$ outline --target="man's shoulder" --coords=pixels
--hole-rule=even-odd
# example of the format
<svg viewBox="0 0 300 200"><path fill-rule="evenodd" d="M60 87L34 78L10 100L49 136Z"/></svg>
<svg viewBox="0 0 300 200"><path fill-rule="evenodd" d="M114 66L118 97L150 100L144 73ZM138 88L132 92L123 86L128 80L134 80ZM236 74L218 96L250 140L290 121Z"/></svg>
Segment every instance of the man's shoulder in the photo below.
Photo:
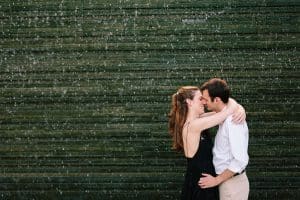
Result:
<svg viewBox="0 0 300 200"><path fill-rule="evenodd" d="M225 119L224 124L225 124L237 126L242 125L242 126L247 125L246 119L244 122L240 123L235 123L232 121L233 117L234 116L230 115Z"/></svg>
<svg viewBox="0 0 300 200"><path fill-rule="evenodd" d="M224 123L232 123L232 119L233 119L232 115L231 115L227 116L227 117L224 121Z"/></svg>

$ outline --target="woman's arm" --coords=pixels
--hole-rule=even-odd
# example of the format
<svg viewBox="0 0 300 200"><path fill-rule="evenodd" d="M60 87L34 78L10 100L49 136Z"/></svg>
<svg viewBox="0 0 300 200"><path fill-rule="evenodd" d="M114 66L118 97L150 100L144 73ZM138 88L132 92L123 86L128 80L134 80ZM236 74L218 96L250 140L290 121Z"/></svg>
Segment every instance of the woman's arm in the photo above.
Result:
<svg viewBox="0 0 300 200"><path fill-rule="evenodd" d="M246 117L246 112L243 106L239 104L238 104L237 108L234 112L232 116L233 122L236 123L243 123L241 122L245 121ZM212 111L204 113L201 115L200 114L200 118L202 117L206 117L210 116L214 114L216 114L216 112ZM233 100L235 99L229 98Z"/></svg>
<svg viewBox="0 0 300 200"><path fill-rule="evenodd" d="M227 105L227 107L220 112L214 114L206 117L202 117L197 119L192 122L191 122L196 132L201 132L201 131L215 126L221 123L230 115L237 109L238 104L232 99L230 99Z"/></svg>
<svg viewBox="0 0 300 200"><path fill-rule="evenodd" d="M211 116L212 115L217 113L213 111L209 112L207 112L200 115L200 118L205 117Z"/></svg>

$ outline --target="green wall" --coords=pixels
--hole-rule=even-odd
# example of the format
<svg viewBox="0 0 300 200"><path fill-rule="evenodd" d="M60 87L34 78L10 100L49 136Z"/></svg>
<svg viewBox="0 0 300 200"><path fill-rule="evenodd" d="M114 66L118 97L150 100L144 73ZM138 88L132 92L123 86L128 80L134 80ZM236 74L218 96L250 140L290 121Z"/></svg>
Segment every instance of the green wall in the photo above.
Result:
<svg viewBox="0 0 300 200"><path fill-rule="evenodd" d="M48 1L38 0L0 0L0 7L0 199L179 199L185 168L185 161L182 155L171 150L171 142L167 130L167 116L170 106L170 96L181 85L199 85L214 76L225 78L231 86L233 95L246 109L250 135L249 149L250 161L247 171L251 186L250 199L300 199L299 130L300 36L300 0L294 0L215 0L135 0L87 0L83 1L55 0Z"/></svg>

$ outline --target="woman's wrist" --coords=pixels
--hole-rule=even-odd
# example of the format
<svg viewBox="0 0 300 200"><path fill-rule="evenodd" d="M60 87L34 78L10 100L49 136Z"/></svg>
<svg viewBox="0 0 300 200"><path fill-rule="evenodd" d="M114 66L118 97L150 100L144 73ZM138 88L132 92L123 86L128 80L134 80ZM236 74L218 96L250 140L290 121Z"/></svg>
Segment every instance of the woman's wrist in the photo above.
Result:
<svg viewBox="0 0 300 200"><path fill-rule="evenodd" d="M236 101L230 98L229 99L227 106L228 111L229 109L230 114L234 113L238 108L238 105Z"/></svg>

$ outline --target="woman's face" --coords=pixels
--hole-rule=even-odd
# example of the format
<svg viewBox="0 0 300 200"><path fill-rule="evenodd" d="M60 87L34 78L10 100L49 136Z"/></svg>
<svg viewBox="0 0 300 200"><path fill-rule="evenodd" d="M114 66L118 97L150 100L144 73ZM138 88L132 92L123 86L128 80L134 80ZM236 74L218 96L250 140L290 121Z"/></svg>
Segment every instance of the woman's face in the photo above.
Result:
<svg viewBox="0 0 300 200"><path fill-rule="evenodd" d="M202 95L200 91L201 90L199 90L195 92L195 95L192 101L192 109L196 109L194 110L196 111L200 114L203 114L204 112L204 106L201 100L202 100Z"/></svg>

